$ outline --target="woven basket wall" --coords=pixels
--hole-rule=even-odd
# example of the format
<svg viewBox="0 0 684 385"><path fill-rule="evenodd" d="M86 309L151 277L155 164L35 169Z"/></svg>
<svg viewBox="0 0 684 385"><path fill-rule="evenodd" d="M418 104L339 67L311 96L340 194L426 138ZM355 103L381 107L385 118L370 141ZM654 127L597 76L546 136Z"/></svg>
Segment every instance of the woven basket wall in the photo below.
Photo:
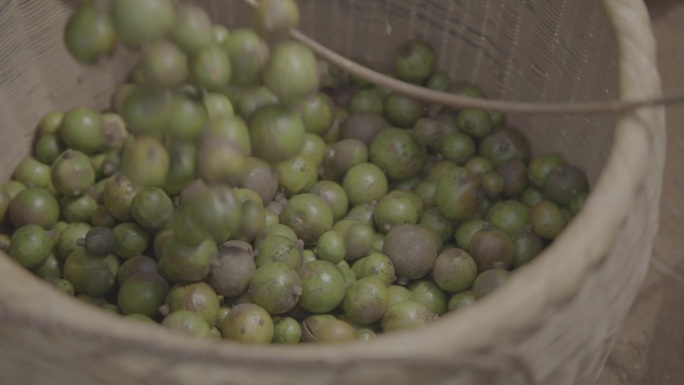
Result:
<svg viewBox="0 0 684 385"><path fill-rule="evenodd" d="M495 384L589 385L595 382L646 271L656 231L665 150L664 113L659 107L621 116L527 117L510 115L510 121L528 135L536 151L558 151L588 172L593 190L585 207L558 240L537 259L514 275L506 286L465 312L445 316L433 326L420 331L386 336L369 343L338 346L256 347L194 340L154 327L125 320L68 298L0 255L0 385L116 384L139 385L310 384L314 385ZM655 44L642 0L300 0L304 31L334 49L382 68L399 43L412 36L422 37L433 43L439 52L439 66L455 79L477 83L491 96L520 101L579 101L612 98L641 98L660 94L660 81L655 62ZM81 68L66 54L61 39L64 23L78 1L54 0L0 0L0 181L7 180L18 163L29 153L34 129L44 112L82 105L105 108L114 87L122 81L133 63L132 54L121 52L98 68ZM214 18L231 26L244 26L248 9L238 0L207 0L197 2L211 10Z"/></svg>

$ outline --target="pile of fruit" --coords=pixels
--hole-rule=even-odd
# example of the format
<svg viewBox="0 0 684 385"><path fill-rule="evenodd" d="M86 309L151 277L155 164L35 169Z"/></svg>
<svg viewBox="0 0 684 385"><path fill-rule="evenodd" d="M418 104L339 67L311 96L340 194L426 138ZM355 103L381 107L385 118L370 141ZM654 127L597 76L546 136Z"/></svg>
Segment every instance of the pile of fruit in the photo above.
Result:
<svg viewBox="0 0 684 385"><path fill-rule="evenodd" d="M261 0L253 12L250 28L231 29L213 22L206 11L196 5L168 0L114 0L109 8L98 2L84 2L67 22L64 35L66 50L80 63L93 66L113 52L118 43L141 54L128 82L116 88L107 111L78 107L45 115L39 123L33 153L21 162L10 181L0 186L0 247L19 264L69 295L127 318L153 323L200 338L216 338L255 344L369 340L378 334L425 327L443 314L463 310L502 285L513 271L533 259L558 236L581 208L590 187L584 172L556 154L532 155L528 140L498 113L466 109L457 111L429 104L364 81L315 56L309 48L289 38L287 31L299 24L299 12L293 0ZM396 53L393 77L433 89L484 98L477 86L453 83L446 73L437 70L435 53L427 42L409 39Z"/></svg>

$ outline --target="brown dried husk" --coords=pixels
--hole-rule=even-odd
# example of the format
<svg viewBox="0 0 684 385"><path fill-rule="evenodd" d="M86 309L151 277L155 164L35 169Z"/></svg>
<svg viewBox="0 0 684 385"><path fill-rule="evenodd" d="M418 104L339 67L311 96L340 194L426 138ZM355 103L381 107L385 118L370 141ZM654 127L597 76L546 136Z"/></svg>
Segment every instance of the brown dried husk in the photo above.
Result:
<svg viewBox="0 0 684 385"><path fill-rule="evenodd" d="M664 114L662 108L648 108L618 116L510 116L509 121L529 136L535 153L557 151L588 172L593 188L584 210L541 256L515 273L506 285L467 311L446 315L432 326L416 331L387 335L370 342L327 346L317 345L257 347L197 340L157 327L122 319L63 295L0 255L0 383L13 385L106 384L269 384L532 384L594 384L647 269L656 230L665 150ZM379 69L386 69L397 46L409 37L424 37L436 47L440 66L455 79L480 84L489 96L509 100L573 102L614 98L637 99L660 96L660 79L656 69L655 46L645 6L641 0L485 0L361 0L327 1L301 0L302 31L350 58L359 58ZM105 109L116 85L121 83L133 63L134 55L121 51L98 67L88 68L78 65L66 53L61 39L65 21L79 0L9 0L0 3L0 180L7 180L21 159L29 153L34 130L41 116L49 111L83 105ZM196 1L211 11L213 18L232 27L247 25L249 9L241 1Z"/></svg>

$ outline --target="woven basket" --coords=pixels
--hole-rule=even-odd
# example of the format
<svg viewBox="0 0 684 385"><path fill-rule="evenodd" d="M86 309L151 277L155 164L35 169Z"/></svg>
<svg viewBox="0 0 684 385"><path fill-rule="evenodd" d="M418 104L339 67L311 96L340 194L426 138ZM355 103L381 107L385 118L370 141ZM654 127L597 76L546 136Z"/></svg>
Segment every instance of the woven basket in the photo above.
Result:
<svg viewBox="0 0 684 385"><path fill-rule="evenodd" d="M588 172L593 189L583 211L541 256L515 274L507 285L467 311L447 315L426 329L384 336L372 342L335 346L257 347L197 340L156 327L125 320L66 297L0 254L0 385L117 384L136 385L311 384L315 385L436 384L522 384L585 385L594 383L645 274L657 228L665 146L663 109L653 108L621 116L510 116L510 122L528 135L535 151L558 151ZM348 0L330 1L300 0L304 31L338 51L382 68L399 43L416 35L433 43L439 54L439 65L455 79L477 83L491 96L520 101L574 101L655 96L661 92L655 61L655 46L644 4L639 0ZM0 0L0 180L7 180L18 163L29 153L33 132L41 115L49 111L83 105L105 109L113 88L123 80L135 58L123 51L98 68L81 68L66 54L61 39L64 23L78 1L56 0ZM232 26L244 25L248 9L238 0L197 1L212 11L213 18Z"/></svg>

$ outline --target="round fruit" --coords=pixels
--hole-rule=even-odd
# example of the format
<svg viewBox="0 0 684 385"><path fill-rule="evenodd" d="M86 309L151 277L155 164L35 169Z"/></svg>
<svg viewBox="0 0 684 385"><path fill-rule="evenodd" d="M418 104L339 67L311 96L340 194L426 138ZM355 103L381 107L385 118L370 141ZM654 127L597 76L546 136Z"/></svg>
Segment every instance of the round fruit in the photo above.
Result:
<svg viewBox="0 0 684 385"><path fill-rule="evenodd" d="M405 43L401 46L398 54L395 60L395 70L397 78L413 83L422 84L434 72L436 61L436 56L433 48L427 42L416 40L412 40Z"/></svg>
<svg viewBox="0 0 684 385"><path fill-rule="evenodd" d="M271 342L278 344L295 344L299 343L302 336L302 330L300 325L293 317L274 317L273 321L274 325L274 334Z"/></svg>
<svg viewBox="0 0 684 385"><path fill-rule="evenodd" d="M117 237L111 229L104 227L96 227L89 229L82 241L77 239L77 245L84 247L86 252L93 257L103 257L115 253L117 249Z"/></svg>
<svg viewBox="0 0 684 385"><path fill-rule="evenodd" d="M10 220L14 226L18 228L27 225L32 224L40 226L47 230L51 229L59 221L60 212L58 203L54 196L48 191L42 188L25 188L16 195L10 203L8 211Z"/></svg>
<svg viewBox="0 0 684 385"><path fill-rule="evenodd" d="M232 30L227 38L222 44L228 55L231 63L232 73L231 79L232 84L239 86L254 86L258 84L259 80L259 76L267 61L269 56L269 52L268 45L253 30L245 28L240 28Z"/></svg>
<svg viewBox="0 0 684 385"><path fill-rule="evenodd" d="M251 24L254 29L263 35L274 35L283 34L294 28L298 27L300 19L299 8L294 0L261 0L258 5L254 10L252 14Z"/></svg>
<svg viewBox="0 0 684 385"><path fill-rule="evenodd" d="M586 174L578 167L566 164L556 168L547 175L544 186L544 191L550 200L560 205L568 206L574 198L588 192L589 188L589 183Z"/></svg>
<svg viewBox="0 0 684 385"><path fill-rule="evenodd" d="M443 251L438 255L432 270L432 276L435 283L442 289L448 292L453 293L468 289L473 283L477 275L477 266L474 260L466 251L456 248L451 248Z"/></svg>
<svg viewBox="0 0 684 385"><path fill-rule="evenodd" d="M272 163L286 160L291 158L300 152L304 142L305 130L303 121L294 109L280 104L276 104L263 107L255 112L250 121L249 124L254 156Z"/></svg>
<svg viewBox="0 0 684 385"><path fill-rule="evenodd" d="M491 269L507 269L512 265L514 258L514 244L510 237L504 232L495 228L487 230L481 230L473 235L469 247L467 251L475 261L480 272Z"/></svg>
<svg viewBox="0 0 684 385"><path fill-rule="evenodd" d="M210 91L219 91L228 85L232 75L232 70L230 60L224 49L218 45L209 45L196 53L190 61L190 77L197 87Z"/></svg>
<svg viewBox="0 0 684 385"><path fill-rule="evenodd" d="M138 273L131 276L121 283L117 296L117 304L123 314L142 314L151 317L155 317L159 315L159 307L164 303L164 299L169 289L169 285L162 277L155 273Z"/></svg>
<svg viewBox="0 0 684 385"><path fill-rule="evenodd" d="M422 102L405 95L397 93L393 93L388 96L385 99L384 113L389 123L399 128L411 128L425 115L426 109Z"/></svg>
<svg viewBox="0 0 684 385"><path fill-rule="evenodd" d="M386 333L403 330L412 330L423 327L437 320L438 316L423 304L410 300L407 300L395 303L389 307L381 321L382 331Z"/></svg>
<svg viewBox="0 0 684 385"><path fill-rule="evenodd" d="M175 312L181 310L189 310L199 315L209 325L213 325L217 322L219 308L220 306L218 297L215 291L207 284L203 282L192 283L176 285L169 290L165 297L164 302L170 312Z"/></svg>
<svg viewBox="0 0 684 385"><path fill-rule="evenodd" d="M293 41L284 41L275 46L263 72L263 77L264 85L271 89L278 97L281 101L285 102L301 98L316 91L319 85L318 68L316 57L310 49L300 43ZM276 3L276 1L272 1L269 3Z"/></svg>
<svg viewBox="0 0 684 385"><path fill-rule="evenodd" d="M548 201L542 201L531 208L530 213L532 229L533 229L534 233L547 240L551 240L557 237L562 232L566 225L566 219L560 207L555 203Z"/></svg>
<svg viewBox="0 0 684 385"><path fill-rule="evenodd" d="M161 229L170 224L174 211L174 206L172 200L162 189L155 187L149 187L139 191L134 198L131 204L131 215L136 222L148 231L156 231Z"/></svg>
<svg viewBox="0 0 684 385"><path fill-rule="evenodd" d="M168 34L172 29L175 23L176 15L176 9L172 0L115 0L111 10L116 29L123 44L130 48L138 48L147 43L152 42L161 38Z"/></svg>
<svg viewBox="0 0 684 385"><path fill-rule="evenodd" d="M208 338L210 335L210 327L200 316L193 312L186 310L178 310L180 311L173 312L169 314L162 320L161 325L177 332L189 335L193 337L202 338Z"/></svg>
<svg viewBox="0 0 684 385"><path fill-rule="evenodd" d="M390 128L382 131L374 138L369 147L369 156L370 162L376 165L385 173L389 180L395 181L409 178L418 174L422 168L425 162L427 153L424 147L418 143L408 131L394 128Z"/></svg>
<svg viewBox="0 0 684 385"><path fill-rule="evenodd" d="M467 169L458 167L447 172L439 179L435 196L436 204L442 214L449 219L463 221L473 218L478 212L482 203L483 195L480 188L481 184L477 177Z"/></svg>
<svg viewBox="0 0 684 385"><path fill-rule="evenodd" d="M32 224L28 224L20 227L12 234L9 250L9 255L17 262L27 269L33 269L38 267L43 264L50 254L52 247L52 241L48 232L40 226Z"/></svg>
<svg viewBox="0 0 684 385"><path fill-rule="evenodd" d="M424 227L417 225L412 225L408 224L395 227L386 235L383 246L383 252L392 262L394 266L396 274L400 277L404 277L410 279L417 279L423 277L432 269L434 262L441 247L441 240L438 235Z"/></svg>
<svg viewBox="0 0 684 385"><path fill-rule="evenodd" d="M364 325L370 325L380 320L385 314L389 306L389 291L387 285L376 277L366 277L360 279L355 282L348 288L344 297L343 306L344 311L347 316L352 322Z"/></svg>
<svg viewBox="0 0 684 385"><path fill-rule="evenodd" d="M221 246L218 251L216 264L212 264L208 278L208 282L217 293L226 297L238 297L246 292L250 281L256 270L256 265L254 261L254 257L246 250L235 246Z"/></svg>
<svg viewBox="0 0 684 385"><path fill-rule="evenodd" d="M248 292L253 303L260 306L272 315L277 315L285 313L293 308L297 303L302 293L302 288L300 279L296 272L291 268L283 263L273 262L259 267L250 281Z"/></svg>
<svg viewBox="0 0 684 385"><path fill-rule="evenodd" d="M378 201L387 194L388 188L388 181L386 176L379 167L371 163L361 163L348 170L344 177L342 185L348 197L349 202L352 206L356 206L374 201Z"/></svg>
<svg viewBox="0 0 684 385"><path fill-rule="evenodd" d="M103 131L104 122L101 113L87 107L75 107L66 113L60 129L60 135L63 142L71 149L90 155L95 153L102 148L105 142Z"/></svg>
<svg viewBox="0 0 684 385"><path fill-rule="evenodd" d="M411 297L413 301L423 304L433 312L438 315L444 314L447 310L447 296L444 291L432 281L426 280L415 281L409 288L411 292Z"/></svg>
<svg viewBox="0 0 684 385"><path fill-rule="evenodd" d="M103 57L108 56L115 50L117 35L113 21L107 11L92 3L84 3L77 10L68 20L64 30L64 39L65 45L71 55L80 62L86 64L93 64Z"/></svg>
<svg viewBox="0 0 684 385"><path fill-rule="evenodd" d="M508 270L492 269L480 273L474 282L472 290L475 297L479 299L491 293L501 286L507 281L511 274Z"/></svg>
<svg viewBox="0 0 684 385"><path fill-rule="evenodd" d="M302 292L297 304L303 309L312 313L326 313L331 311L337 307L345 297L345 293L346 283L343 275L333 263L321 260L317 260L304 265L299 269L298 273L301 283Z"/></svg>
<svg viewBox="0 0 684 385"><path fill-rule="evenodd" d="M197 5L192 3L181 3L177 8L175 25L171 33L174 40L183 50L189 54L193 54L201 50L209 45L213 42L214 34L214 28L210 16L204 9Z"/></svg>
<svg viewBox="0 0 684 385"><path fill-rule="evenodd" d="M89 158L83 152L67 150L59 155L52 165L51 170L51 177L53 185L59 194L67 196L78 196L84 194L95 182L95 172Z"/></svg>
<svg viewBox="0 0 684 385"><path fill-rule="evenodd" d="M183 84L186 80L188 76L188 61L184 52L174 43L162 40L154 42L146 46L141 59L140 68L146 86L157 87L175 87Z"/></svg>
<svg viewBox="0 0 684 385"><path fill-rule="evenodd" d="M470 136L476 139L480 139L485 137L490 134L494 126L489 112L471 109L462 109L458 116L458 125L461 131Z"/></svg>
<svg viewBox="0 0 684 385"><path fill-rule="evenodd" d="M271 315L258 305L247 303L234 306L224 319L222 323L221 328L223 338L236 341L247 344L267 344L272 341L274 334L274 324Z"/></svg>

